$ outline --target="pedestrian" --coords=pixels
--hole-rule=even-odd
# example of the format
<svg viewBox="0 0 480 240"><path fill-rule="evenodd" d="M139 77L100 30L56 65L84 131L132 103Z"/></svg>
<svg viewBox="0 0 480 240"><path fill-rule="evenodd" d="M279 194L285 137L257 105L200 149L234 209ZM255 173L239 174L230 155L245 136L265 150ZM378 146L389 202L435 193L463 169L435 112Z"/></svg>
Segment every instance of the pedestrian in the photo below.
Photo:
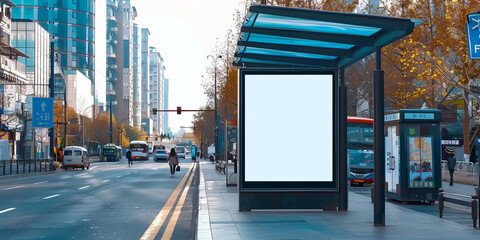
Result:
<svg viewBox="0 0 480 240"><path fill-rule="evenodd" d="M456 159L454 157L450 156L447 159L447 166L449 171L450 177L450 181L449 185L452 186L453 186L453 177L455 169L456 161Z"/></svg>
<svg viewBox="0 0 480 240"><path fill-rule="evenodd" d="M128 164L129 166L133 166L132 154L130 150L128 150L126 154L126 158L128 159Z"/></svg>
<svg viewBox="0 0 480 240"><path fill-rule="evenodd" d="M179 164L178 159L177 152L176 154L175 148L171 148L170 155L169 153L168 160L170 168L170 172L172 176L175 174L176 166Z"/></svg>

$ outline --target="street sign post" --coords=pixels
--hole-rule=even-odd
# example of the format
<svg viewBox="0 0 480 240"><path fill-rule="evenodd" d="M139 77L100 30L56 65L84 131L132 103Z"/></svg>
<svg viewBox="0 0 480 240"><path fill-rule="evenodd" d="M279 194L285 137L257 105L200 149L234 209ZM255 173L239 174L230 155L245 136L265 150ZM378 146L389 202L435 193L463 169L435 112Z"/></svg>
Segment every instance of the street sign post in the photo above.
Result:
<svg viewBox="0 0 480 240"><path fill-rule="evenodd" d="M53 128L53 98L40 98L34 97L32 100L32 107L33 105L32 112L32 127L35 128Z"/></svg>
<svg viewBox="0 0 480 240"><path fill-rule="evenodd" d="M469 58L472 59L480 59L480 12L476 12L478 13L471 13L467 15L467 30L468 46Z"/></svg>

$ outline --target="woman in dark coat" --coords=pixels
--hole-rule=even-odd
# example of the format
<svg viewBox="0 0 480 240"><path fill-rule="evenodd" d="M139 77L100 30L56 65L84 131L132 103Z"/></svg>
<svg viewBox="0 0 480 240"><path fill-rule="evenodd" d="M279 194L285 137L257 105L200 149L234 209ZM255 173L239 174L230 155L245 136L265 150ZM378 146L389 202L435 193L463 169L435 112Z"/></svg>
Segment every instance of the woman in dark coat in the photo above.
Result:
<svg viewBox="0 0 480 240"><path fill-rule="evenodd" d="M177 154L175 150L175 148L172 148L168 157L168 160L170 168L171 175L173 176L175 173L176 166L177 166L179 162L178 163L178 158Z"/></svg>

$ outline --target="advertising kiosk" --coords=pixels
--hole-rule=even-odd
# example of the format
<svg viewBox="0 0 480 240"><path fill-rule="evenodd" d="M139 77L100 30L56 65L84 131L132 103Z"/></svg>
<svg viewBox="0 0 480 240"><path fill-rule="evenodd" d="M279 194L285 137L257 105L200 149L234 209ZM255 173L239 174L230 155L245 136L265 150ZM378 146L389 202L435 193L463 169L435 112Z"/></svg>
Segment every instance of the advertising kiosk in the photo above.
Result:
<svg viewBox="0 0 480 240"><path fill-rule="evenodd" d="M396 112L385 115L385 137L386 185L386 197L392 199L404 202L413 201L424 201L433 202L438 200L438 189L441 188L441 145L440 132L441 110L420 109L422 110L403 109Z"/></svg>
<svg viewBox="0 0 480 240"><path fill-rule="evenodd" d="M335 71L328 70L284 69L240 69L239 94L240 102L239 113L239 211L249 211L253 209L314 209L335 210L340 207L340 193L338 177L338 147L337 143L338 101L338 83ZM285 144L280 140L285 139L284 126L295 126L297 138L307 143L314 143L322 148L322 155L312 155L312 151L304 151L305 146L296 147L293 154L272 154L273 149L278 149L280 144Z"/></svg>

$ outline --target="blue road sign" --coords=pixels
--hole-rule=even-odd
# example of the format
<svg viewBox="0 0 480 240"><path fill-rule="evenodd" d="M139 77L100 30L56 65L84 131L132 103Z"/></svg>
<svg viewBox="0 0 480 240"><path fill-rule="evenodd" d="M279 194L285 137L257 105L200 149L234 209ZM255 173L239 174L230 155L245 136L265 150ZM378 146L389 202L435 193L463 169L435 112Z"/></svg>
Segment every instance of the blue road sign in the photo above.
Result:
<svg viewBox="0 0 480 240"><path fill-rule="evenodd" d="M192 141L190 139L189 143L190 147L192 145Z"/></svg>
<svg viewBox="0 0 480 240"><path fill-rule="evenodd" d="M54 103L53 98L39 98L36 97L32 98L32 119L33 119L32 123L32 127L37 128L53 128L53 109Z"/></svg>
<svg viewBox="0 0 480 240"><path fill-rule="evenodd" d="M472 13L467 15L467 32L468 44L469 58L474 59L480 59L480 13Z"/></svg>

